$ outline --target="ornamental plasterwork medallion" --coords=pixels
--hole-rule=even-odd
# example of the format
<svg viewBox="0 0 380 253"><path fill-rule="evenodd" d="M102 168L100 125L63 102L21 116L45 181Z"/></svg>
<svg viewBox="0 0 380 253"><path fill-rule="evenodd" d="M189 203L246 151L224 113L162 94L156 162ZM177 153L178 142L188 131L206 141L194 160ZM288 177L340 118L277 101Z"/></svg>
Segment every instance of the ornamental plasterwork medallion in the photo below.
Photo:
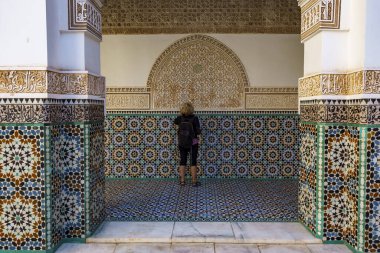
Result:
<svg viewBox="0 0 380 253"><path fill-rule="evenodd" d="M311 36L319 30L324 29L339 29L340 25L340 10L341 0L298 0L301 7L301 41Z"/></svg>
<svg viewBox="0 0 380 253"><path fill-rule="evenodd" d="M211 37L202 35L192 35L179 40L163 52L154 65L149 76L147 87L151 89L153 109L166 110L177 110L183 102L189 101L193 102L197 110L231 110L244 108L244 95L245 89L248 85L248 79L244 67L236 55L228 48L220 42Z"/></svg>
<svg viewBox="0 0 380 253"><path fill-rule="evenodd" d="M86 30L93 34L100 39L102 38L102 23L101 10L102 2L98 0L69 0L69 30Z"/></svg>

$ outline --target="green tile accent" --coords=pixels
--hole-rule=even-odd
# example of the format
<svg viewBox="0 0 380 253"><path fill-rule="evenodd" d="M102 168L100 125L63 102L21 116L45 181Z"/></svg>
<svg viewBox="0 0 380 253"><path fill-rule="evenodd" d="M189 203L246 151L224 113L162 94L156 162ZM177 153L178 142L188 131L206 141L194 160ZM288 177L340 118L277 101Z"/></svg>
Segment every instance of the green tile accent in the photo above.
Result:
<svg viewBox="0 0 380 253"><path fill-rule="evenodd" d="M325 132L325 127L322 125L318 125L317 142L317 154L316 177L316 237L322 239L323 239L323 234L324 214L324 158L324 154Z"/></svg>
<svg viewBox="0 0 380 253"><path fill-rule="evenodd" d="M84 139L85 137L84 143L84 147L85 167L85 218L85 230L86 236L90 236L91 235L90 226L90 211L89 209L90 205L89 200L90 202L90 167L89 169L90 163L89 157L90 151L89 149L90 145L90 125L85 123L84 128Z"/></svg>
<svg viewBox="0 0 380 253"><path fill-rule="evenodd" d="M51 188L51 176L52 172L51 161L51 152L52 154L51 145L51 126L46 126L45 129L46 138L45 139L45 172L46 194L46 228L46 248L51 250L52 246L52 226L51 222L52 218L52 209Z"/></svg>
<svg viewBox="0 0 380 253"><path fill-rule="evenodd" d="M358 235L358 243L357 250L364 252L365 248L365 229L366 195L366 178L367 172L366 168L367 164L367 128L360 128L359 151L359 170L358 177L359 189L358 193L359 197L358 202L358 229L357 227Z"/></svg>

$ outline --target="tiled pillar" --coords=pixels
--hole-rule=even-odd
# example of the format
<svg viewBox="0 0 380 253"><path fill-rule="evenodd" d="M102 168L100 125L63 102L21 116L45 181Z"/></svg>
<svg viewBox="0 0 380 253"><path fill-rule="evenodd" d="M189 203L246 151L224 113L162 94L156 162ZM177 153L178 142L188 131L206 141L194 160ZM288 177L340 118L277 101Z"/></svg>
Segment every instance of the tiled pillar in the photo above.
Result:
<svg viewBox="0 0 380 253"><path fill-rule="evenodd" d="M380 3L372 0L360 1L335 0L321 1L307 1L300 1L302 16L302 38L305 45L305 75L299 82L301 129L299 210L301 222L317 236L327 243L344 243L357 252L378 252L380 248L380 164L378 160L379 153L380 95L380 49L377 45L380 41L380 29L374 27L380 20L372 10L380 8Z"/></svg>
<svg viewBox="0 0 380 253"><path fill-rule="evenodd" d="M0 52L0 251L23 251L52 252L64 241L84 241L86 237L92 234L104 218L104 143L103 136L105 79L99 75L99 61L96 57L100 39L99 34L90 32L87 27L91 27L96 10L86 12L87 8L100 8L97 2L87 1L78 1L77 6L85 14L81 29L77 27L75 33L68 27L67 20L72 14L69 10L69 2L59 0L45 1L5 0L0 3L0 16L8 22L0 25L0 33L4 35L0 43L0 48L8 48ZM14 17L8 9L18 9L20 16ZM90 54L92 62L88 60Z"/></svg>

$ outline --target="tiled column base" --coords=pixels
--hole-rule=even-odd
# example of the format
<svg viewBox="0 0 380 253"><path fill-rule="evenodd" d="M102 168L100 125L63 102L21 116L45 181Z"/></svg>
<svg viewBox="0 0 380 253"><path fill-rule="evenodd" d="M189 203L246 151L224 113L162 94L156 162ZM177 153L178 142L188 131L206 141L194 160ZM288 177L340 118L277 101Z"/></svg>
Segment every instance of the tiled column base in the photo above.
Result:
<svg viewBox="0 0 380 253"><path fill-rule="evenodd" d="M299 204L300 218L304 225L310 229L317 237L329 242L344 242L349 246L359 252L375 252L380 249L379 233L380 227L379 223L380 211L379 205L380 179L380 164L377 159L380 154L380 129L367 125L344 124L340 123L301 123L301 142L300 187Z"/></svg>
<svg viewBox="0 0 380 253"><path fill-rule="evenodd" d="M29 119L40 116L38 112L46 112L40 115L51 119L41 123L29 122L0 123L0 251L23 251L46 252L54 251L62 242L71 241L84 241L86 237L93 233L104 218L104 157L102 103L92 105L84 101L80 102L72 100L69 102L55 100L54 111L50 105L42 104L30 105L33 109L29 115ZM61 121L65 117L72 117L73 122ZM17 108L16 105L3 105L7 107ZM28 105L17 105L24 110ZM26 120L20 116L18 120ZM12 114L6 114L9 118Z"/></svg>

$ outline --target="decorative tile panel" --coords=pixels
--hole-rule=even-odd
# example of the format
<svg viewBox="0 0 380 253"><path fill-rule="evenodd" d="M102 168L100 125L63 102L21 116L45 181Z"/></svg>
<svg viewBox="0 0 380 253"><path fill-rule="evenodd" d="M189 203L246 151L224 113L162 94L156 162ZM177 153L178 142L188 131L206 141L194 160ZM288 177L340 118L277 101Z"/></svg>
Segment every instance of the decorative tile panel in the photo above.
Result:
<svg viewBox="0 0 380 253"><path fill-rule="evenodd" d="M365 70L346 74L321 74L309 77L299 79L299 95L302 99L302 97L307 97L327 95L345 95L368 94L380 94L380 70Z"/></svg>
<svg viewBox="0 0 380 253"><path fill-rule="evenodd" d="M197 109L202 110L213 110L244 109L244 90L248 85L248 79L244 67L237 56L227 47L212 37L203 35L191 35L178 41L165 50L157 60L152 68L151 72L148 79L147 87L151 88L152 94L152 105L153 109L172 110L177 110L184 101L192 101Z"/></svg>
<svg viewBox="0 0 380 253"><path fill-rule="evenodd" d="M86 235L91 235L103 221L105 218L105 198L104 194L105 188L104 155L104 123L94 123L86 126L89 130L88 136L85 137L89 142L87 154L88 163L89 167L87 169L87 179L85 180L89 182L89 187L88 191L86 195L88 199L88 204L86 212L88 216L86 221L87 227Z"/></svg>
<svg viewBox="0 0 380 253"><path fill-rule="evenodd" d="M299 217L303 224L309 228L313 233L316 233L316 211L317 207L316 196L316 191L317 163L317 155L318 150L317 139L317 128L313 125L309 125L301 124L300 129L300 161L299 184Z"/></svg>
<svg viewBox="0 0 380 253"><path fill-rule="evenodd" d="M8 126L0 125L0 186L2 190L0 198L0 239L0 250L46 250L46 229L45 182L44 151L44 133L43 126Z"/></svg>
<svg viewBox="0 0 380 253"><path fill-rule="evenodd" d="M202 127L202 136L199 154L199 172L202 177L259 177L277 178L281 177L290 178L297 177L298 169L298 117L294 115L278 115L242 114L234 113L226 114L219 112L203 112L198 114ZM142 178L147 177L152 178L159 177L170 178L177 177L178 157L176 131L173 123L176 113L163 112L141 113L136 112L132 114L108 114L105 129L106 161L106 176L118 178Z"/></svg>
<svg viewBox="0 0 380 253"><path fill-rule="evenodd" d="M210 0L181 2L162 0L150 0L138 1L126 0L122 1L116 0L107 0L102 10L103 22L103 34L155 34L168 33L177 34L200 33L289 33L300 34L300 11L295 0L235 0L232 2L228 0Z"/></svg>
<svg viewBox="0 0 380 253"><path fill-rule="evenodd" d="M357 247L358 206L358 180L359 158L359 129L356 127L330 126L326 130L325 153L325 203L324 203L326 215L325 220L325 231L324 238L327 240L346 240L352 247Z"/></svg>
<svg viewBox="0 0 380 253"><path fill-rule="evenodd" d="M105 78L101 76L96 76L84 73L72 73L42 70L0 70L0 93L8 93L12 94L25 93L43 93L56 94L79 95L90 95L104 97L105 93Z"/></svg>
<svg viewBox="0 0 380 253"><path fill-rule="evenodd" d="M83 238L85 233L85 216L84 212L85 208L84 203L85 199L84 188L85 177L84 179L84 132L83 125L73 125L67 124L65 125L56 125L51 128L51 161L52 171L51 175L52 189L52 244L54 246L58 245L60 241L65 238Z"/></svg>
<svg viewBox="0 0 380 253"><path fill-rule="evenodd" d="M311 36L320 30L325 29L339 29L340 25L340 0L299 0L301 8L301 39L303 40Z"/></svg>

